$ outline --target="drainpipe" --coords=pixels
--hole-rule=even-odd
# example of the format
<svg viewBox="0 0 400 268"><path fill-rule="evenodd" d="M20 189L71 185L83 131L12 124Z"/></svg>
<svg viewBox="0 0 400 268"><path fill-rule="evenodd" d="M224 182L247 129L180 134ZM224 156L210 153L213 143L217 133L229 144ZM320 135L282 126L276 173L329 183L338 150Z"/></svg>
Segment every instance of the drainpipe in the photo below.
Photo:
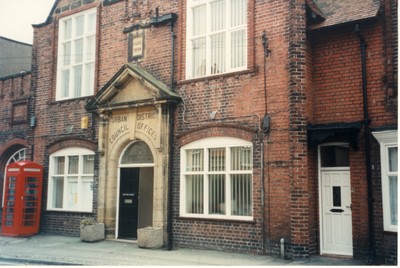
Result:
<svg viewBox="0 0 400 268"><path fill-rule="evenodd" d="M169 158L168 183L168 203L167 222L168 244L168 250L173 250L172 217L172 183L173 173L172 169L173 163L173 144L174 140L173 136L174 132L173 133L174 127L174 116L175 106L172 102L169 105L169 155L168 160ZM174 22L172 19L170 23L171 43L171 70L170 85L171 91L174 91L174 74L175 70L174 66L175 62L174 59L175 55L174 51L175 41L175 35L173 30Z"/></svg>
<svg viewBox="0 0 400 268"><path fill-rule="evenodd" d="M365 160L367 180L368 200L368 227L369 249L369 253L368 255L370 259L368 261L372 263L375 259L374 240L374 229L373 200L371 168L370 136L369 122L368 111L367 86L366 67L366 51L367 45L363 36L362 35L358 24L356 24L354 31L358 38L359 38L360 44L362 75L363 106L364 122L364 131L365 153Z"/></svg>

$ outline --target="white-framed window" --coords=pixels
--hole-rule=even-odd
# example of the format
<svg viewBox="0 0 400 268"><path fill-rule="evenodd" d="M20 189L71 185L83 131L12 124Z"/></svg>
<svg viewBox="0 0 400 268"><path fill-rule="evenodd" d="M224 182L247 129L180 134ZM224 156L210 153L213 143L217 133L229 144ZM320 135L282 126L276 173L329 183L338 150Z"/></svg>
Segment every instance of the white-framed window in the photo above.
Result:
<svg viewBox="0 0 400 268"><path fill-rule="evenodd" d="M383 217L384 223L384 230L387 231L397 232L398 220L398 137L397 131L382 131L380 132L373 132L374 137L379 141L380 145L381 170L382 190Z"/></svg>
<svg viewBox="0 0 400 268"><path fill-rule="evenodd" d="M187 42L186 75L188 79L226 73L243 70L247 69L247 0L187 0Z"/></svg>
<svg viewBox="0 0 400 268"><path fill-rule="evenodd" d="M241 139L226 137L216 137L199 140L184 146L181 149L181 186L180 215L186 217L211 218L253 220L252 182L253 167L252 164L252 143Z"/></svg>
<svg viewBox="0 0 400 268"><path fill-rule="evenodd" d="M94 95L95 56L96 46L96 9L91 9L60 19L59 23L58 56L57 79L56 100L61 100Z"/></svg>
<svg viewBox="0 0 400 268"><path fill-rule="evenodd" d="M87 149L73 147L60 150L50 155L49 174L48 201L47 206L48 210L58 210L92 212L93 194L94 158L94 152Z"/></svg>

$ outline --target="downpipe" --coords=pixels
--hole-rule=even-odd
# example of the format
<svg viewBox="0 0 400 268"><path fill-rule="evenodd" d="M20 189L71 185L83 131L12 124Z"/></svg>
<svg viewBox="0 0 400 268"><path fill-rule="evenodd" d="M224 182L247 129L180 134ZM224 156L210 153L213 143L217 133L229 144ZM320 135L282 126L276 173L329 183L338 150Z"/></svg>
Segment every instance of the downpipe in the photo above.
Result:
<svg viewBox="0 0 400 268"><path fill-rule="evenodd" d="M168 173L168 201L167 224L168 242L167 246L168 250L173 250L173 236L172 231L173 233L172 222L172 183L173 173L172 169L173 161L173 155L174 151L173 149L174 137L173 139L174 131L174 115L175 109L174 104L170 103L169 106L169 144L168 148L169 148L168 164L169 168ZM175 43L175 34L173 30L174 24L173 20L170 22L171 44L171 70L170 85L171 91L174 91L174 78L175 66L174 68L175 63L174 59L175 55L174 49Z"/></svg>
<svg viewBox="0 0 400 268"><path fill-rule="evenodd" d="M368 204L368 236L369 246L368 263L374 263L375 259L374 240L374 229L373 200L371 168L371 159L370 136L368 108L367 87L366 64L366 51L367 45L365 39L362 35L358 24L356 24L354 31L358 38L360 43L362 78L363 106L364 124L364 131L365 153L365 159L367 182Z"/></svg>

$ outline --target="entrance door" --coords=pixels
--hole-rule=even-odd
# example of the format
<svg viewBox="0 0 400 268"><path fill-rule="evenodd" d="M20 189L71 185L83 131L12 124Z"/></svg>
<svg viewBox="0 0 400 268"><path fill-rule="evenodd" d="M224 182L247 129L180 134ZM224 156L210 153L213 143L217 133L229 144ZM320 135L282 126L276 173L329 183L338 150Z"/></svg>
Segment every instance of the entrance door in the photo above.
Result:
<svg viewBox="0 0 400 268"><path fill-rule="evenodd" d="M138 205L139 183L139 176L140 168L121 168L120 171L119 211L118 226L118 238L133 239L137 239L138 217L138 211L139 203Z"/></svg>
<svg viewBox="0 0 400 268"><path fill-rule="evenodd" d="M320 153L320 180L321 224L321 254L332 254L353 256L352 233L351 191L350 178L350 172L348 152L348 148L343 146L326 146L321 148Z"/></svg>
<svg viewBox="0 0 400 268"><path fill-rule="evenodd" d="M323 239L323 253L346 255L352 255L352 219L351 206L350 175L350 171L322 171L322 201Z"/></svg>

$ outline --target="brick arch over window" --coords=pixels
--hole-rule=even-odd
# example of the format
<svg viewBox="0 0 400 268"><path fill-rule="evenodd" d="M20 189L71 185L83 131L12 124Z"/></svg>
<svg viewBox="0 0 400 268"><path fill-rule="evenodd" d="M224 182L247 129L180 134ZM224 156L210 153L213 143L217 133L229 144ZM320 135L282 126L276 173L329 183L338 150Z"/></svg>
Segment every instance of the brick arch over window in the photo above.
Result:
<svg viewBox="0 0 400 268"><path fill-rule="evenodd" d="M238 128L230 126L214 126L212 127L208 127L195 130L178 137L180 144L178 145L183 146L197 140L210 137L233 137L252 142L255 133L249 129L245 128Z"/></svg>
<svg viewBox="0 0 400 268"><path fill-rule="evenodd" d="M71 147L78 147L87 149L92 151L96 151L97 147L97 143L95 142L90 141L82 139L70 139L66 140L58 141L52 143L48 145L48 153L51 154L62 149L68 148Z"/></svg>

